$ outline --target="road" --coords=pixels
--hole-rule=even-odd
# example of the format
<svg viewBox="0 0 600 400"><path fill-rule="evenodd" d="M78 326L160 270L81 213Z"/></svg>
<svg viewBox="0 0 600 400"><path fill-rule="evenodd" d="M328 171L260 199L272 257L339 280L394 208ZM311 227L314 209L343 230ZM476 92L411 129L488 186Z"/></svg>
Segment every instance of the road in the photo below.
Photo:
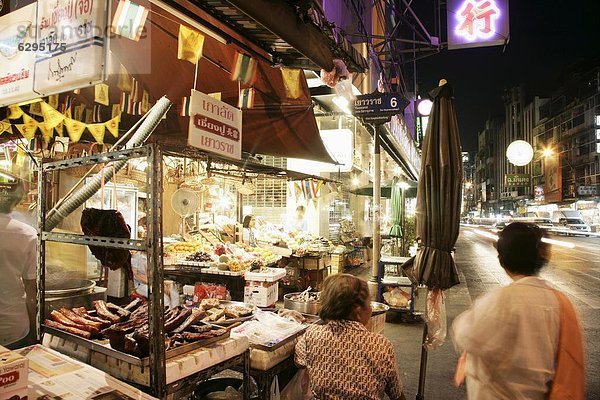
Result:
<svg viewBox="0 0 600 400"><path fill-rule="evenodd" d="M554 236L550 238L572 247L553 246L551 262L542 270L541 276L571 297L578 311L585 331L587 362L587 399L600 399L600 237L575 237ZM498 263L496 250L493 245L493 240L476 233L484 229L471 227L462 227L456 247L456 261L462 283L446 291L448 326L456 316L468 308L474 299L499 286L509 284L510 280ZM407 399L414 399L418 382L422 324L409 324L401 322L399 317L389 314L384 333L394 344L397 360L402 373ZM451 400L467 399L464 387L456 389L451 383L457 359L457 355L450 339L446 344L429 354L425 399L430 400L444 399ZM424 293L421 293L416 303L418 311L424 309Z"/></svg>

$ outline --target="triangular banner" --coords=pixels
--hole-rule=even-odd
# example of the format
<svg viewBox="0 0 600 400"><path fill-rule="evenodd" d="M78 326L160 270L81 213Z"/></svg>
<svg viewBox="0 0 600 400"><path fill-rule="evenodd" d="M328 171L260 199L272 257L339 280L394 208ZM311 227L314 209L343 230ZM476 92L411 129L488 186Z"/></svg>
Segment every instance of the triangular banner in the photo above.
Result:
<svg viewBox="0 0 600 400"><path fill-rule="evenodd" d="M117 86L121 91L127 92L131 92L132 88L132 78L126 69L122 64L120 64L119 71L118 81Z"/></svg>
<svg viewBox="0 0 600 400"><path fill-rule="evenodd" d="M105 123L106 128L110 133L113 137L117 138L118 136L119 120L119 116L113 118Z"/></svg>
<svg viewBox="0 0 600 400"><path fill-rule="evenodd" d="M25 124L16 124L18 125L14 125L20 133L25 139L30 140L34 138L36 130L37 130L37 126L33 129Z"/></svg>
<svg viewBox="0 0 600 400"><path fill-rule="evenodd" d="M0 135L4 133L5 132L11 132L11 125L8 120L2 120L4 121L0 121Z"/></svg>
<svg viewBox="0 0 600 400"><path fill-rule="evenodd" d="M10 111L7 118L10 119L16 119L21 118L21 117L24 113L20 107L15 105L12 105L8 107L9 111Z"/></svg>
<svg viewBox="0 0 600 400"><path fill-rule="evenodd" d="M284 85L287 97L293 99L298 99L302 94L300 78L303 71L300 69L285 68L281 68L281 72Z"/></svg>
<svg viewBox="0 0 600 400"><path fill-rule="evenodd" d="M105 128L106 128L105 123L97 123L95 124L89 124L88 123L87 128L90 132L96 141L97 143L104 144Z"/></svg>
<svg viewBox="0 0 600 400"><path fill-rule="evenodd" d="M68 118L65 118L64 122L68 135L72 142L78 142L80 139L86 127L86 124L76 120Z"/></svg>
<svg viewBox="0 0 600 400"><path fill-rule="evenodd" d="M52 140L54 133L54 126L51 126L46 122L42 123L39 123L38 126L42 134L43 142L48 143Z"/></svg>
<svg viewBox="0 0 600 400"><path fill-rule="evenodd" d="M198 60L202 55L204 40L204 36L199 32L182 25L179 26L178 45L178 59L189 61L193 64L196 64Z"/></svg>
<svg viewBox="0 0 600 400"><path fill-rule="evenodd" d="M28 128L33 130L35 132L36 128L37 130L38 123L35 119L24 113L22 117L23 117L23 122Z"/></svg>
<svg viewBox="0 0 600 400"><path fill-rule="evenodd" d="M65 116L56 110L46 102L41 102L41 108L45 123L50 127L54 128L60 124L64 120Z"/></svg>

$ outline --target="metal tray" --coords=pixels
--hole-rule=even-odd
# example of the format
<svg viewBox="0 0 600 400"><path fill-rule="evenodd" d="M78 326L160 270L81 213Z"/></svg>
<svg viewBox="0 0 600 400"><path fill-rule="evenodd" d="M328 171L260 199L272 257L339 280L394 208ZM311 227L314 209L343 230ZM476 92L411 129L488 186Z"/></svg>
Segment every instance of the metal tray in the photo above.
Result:
<svg viewBox="0 0 600 400"><path fill-rule="evenodd" d="M97 340L86 339L70 333L43 325L44 332L82 346L91 350L128 363L133 365L142 366L149 366L149 357L140 358L114 349L110 346L108 340ZM166 352L166 358L167 360L203 347L204 347L230 337L230 331L228 329L226 334L205 340L186 344Z"/></svg>

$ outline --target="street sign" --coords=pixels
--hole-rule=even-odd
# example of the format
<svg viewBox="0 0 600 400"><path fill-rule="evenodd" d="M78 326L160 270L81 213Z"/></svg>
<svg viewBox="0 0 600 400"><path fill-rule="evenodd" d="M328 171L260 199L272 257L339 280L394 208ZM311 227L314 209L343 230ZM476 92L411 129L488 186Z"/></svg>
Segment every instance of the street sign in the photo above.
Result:
<svg viewBox="0 0 600 400"><path fill-rule="evenodd" d="M530 175L526 174L506 174L505 177L505 185L509 187L529 187L530 185Z"/></svg>
<svg viewBox="0 0 600 400"><path fill-rule="evenodd" d="M370 94L357 96L352 105L352 113L355 117L363 119L364 123L378 124L382 124L390 121L392 115L401 113L408 104L408 101L398 93L382 93L377 92Z"/></svg>
<svg viewBox="0 0 600 400"><path fill-rule="evenodd" d="M587 195L589 196L593 196L597 195L597 187L595 186L579 186L577 189L578 195L583 196Z"/></svg>

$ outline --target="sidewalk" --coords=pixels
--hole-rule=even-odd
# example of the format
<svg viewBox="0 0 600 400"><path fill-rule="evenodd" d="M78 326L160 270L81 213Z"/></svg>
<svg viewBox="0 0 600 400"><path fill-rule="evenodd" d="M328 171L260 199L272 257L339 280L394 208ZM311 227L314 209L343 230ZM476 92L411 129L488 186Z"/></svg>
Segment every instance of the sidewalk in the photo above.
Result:
<svg viewBox="0 0 600 400"><path fill-rule="evenodd" d="M415 399L418 387L421 346L423 331L423 323L407 323L401 321L400 315L388 312L383 334L393 343L404 386L404 390L407 400ZM458 357L451 341L448 337L446 343L438 349L428 353L427 371L425 389L425 400L458 400L466 399L466 392L464 385L460 388L455 388L452 381ZM470 306L472 300L465 284L446 290L446 307L449 327L455 317ZM346 272L368 281L370 277L370 267L359 267ZM417 312L424 310L426 291L421 290L415 302ZM461 283L466 281L459 270Z"/></svg>

